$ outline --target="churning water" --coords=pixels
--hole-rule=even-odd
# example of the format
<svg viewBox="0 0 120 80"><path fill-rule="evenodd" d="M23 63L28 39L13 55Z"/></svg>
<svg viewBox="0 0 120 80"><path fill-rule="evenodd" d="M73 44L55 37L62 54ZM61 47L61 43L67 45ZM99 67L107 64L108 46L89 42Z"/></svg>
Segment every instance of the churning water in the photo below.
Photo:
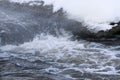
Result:
<svg viewBox="0 0 120 80"><path fill-rule="evenodd" d="M40 77L42 73L44 77L49 78L50 76L50 80L96 80L119 80L120 78L120 48L119 46L111 47L105 46L101 44L89 42L83 40L77 41L73 41L69 40L68 36L62 37L64 36L56 37L55 37L51 35L40 35L40 36L34 39L33 41L22 44L18 46L9 45L3 46L0 48L1 50L1 56L0 54L1 62L1 66L3 65L2 62L6 61L7 71L3 69L2 71L1 69L2 74L4 78L3 79L7 80L4 76L7 75L8 79L11 78L12 74L14 76L21 73L24 74L22 75L28 74L26 75L33 74L33 76L28 77L27 75L28 79L26 79L24 80L29 80L30 77L34 79L32 80L36 80L34 77ZM46 76L43 74L48 73L49 76ZM47 80L42 78L40 79L36 79L39 80ZM16 69L16 68L23 68L21 69ZM22 77L24 78L20 80L22 80L26 77ZM14 65L15 66L17 67L14 68ZM14 78L15 80L18 78ZM10 68L10 69L9 71L8 68ZM11 67L13 67L12 70Z"/></svg>
<svg viewBox="0 0 120 80"><path fill-rule="evenodd" d="M96 31L101 30L111 29L109 28L113 27L109 25L109 22L116 22L120 21L120 4L119 6L120 1L118 0L73 0L75 1L71 0L44 0L43 1L45 1L45 3L46 5L51 4L55 5L54 6L54 11L55 11L61 8L61 7L67 12L68 18L71 18L75 20L84 22L86 24L84 25L89 25L89 28L92 29L96 29ZM28 3L30 1L36 1L36 0L11 0L10 1L22 3ZM41 1L41 0L37 0L38 1Z"/></svg>
<svg viewBox="0 0 120 80"><path fill-rule="evenodd" d="M46 34L42 33L36 36L33 40L17 45L12 45L10 44L1 46L0 49L0 80L120 80L120 46L107 46L103 44L92 42L87 41L80 39L82 40L73 40L71 39L73 35L67 31L61 30L63 35L59 35L59 32L57 36L50 34ZM11 19L15 21L17 20ZM12 14L11 12L8 13ZM19 16L21 15L20 13ZM9 14L8 17L10 16ZM15 18L18 19L20 18ZM11 20L6 20L9 21Z"/></svg>

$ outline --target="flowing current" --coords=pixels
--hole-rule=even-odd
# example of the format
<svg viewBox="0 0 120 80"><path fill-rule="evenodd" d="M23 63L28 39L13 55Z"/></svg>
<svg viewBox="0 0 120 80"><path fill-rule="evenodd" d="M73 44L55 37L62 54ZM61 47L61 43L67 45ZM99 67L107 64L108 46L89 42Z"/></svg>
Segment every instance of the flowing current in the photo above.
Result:
<svg viewBox="0 0 120 80"><path fill-rule="evenodd" d="M78 22L75 22L71 20L65 18L57 17L59 14L59 12L54 15L53 14L50 18L51 14L50 9L42 9L38 9L41 4L42 6L41 2L40 5L33 7L30 6L31 4L28 7L28 3L21 4L19 3L13 3L6 1L1 1L0 4L0 15L1 13L0 20L0 34L1 39L0 56L0 80L120 80L120 47L119 45L115 46L110 46L99 43L91 42L87 41L83 39L78 40L73 38L74 35L71 33L79 32L79 28L74 24L82 25ZM85 35L88 33L86 29L87 28L81 30L82 26L80 29L81 31L83 30L82 34ZM36 2L32 1L32 6L35 5ZM100 24L96 22L95 24ZM29 38L31 40L26 40ZM16 44L19 42L21 44ZM92 24L95 21L93 20ZM6 40L6 36L7 34L7 38ZM42 10L44 13L41 12ZM60 26L60 29L56 29L59 28ZM2 34L5 33L5 35ZM38 26L40 27L35 27Z"/></svg>

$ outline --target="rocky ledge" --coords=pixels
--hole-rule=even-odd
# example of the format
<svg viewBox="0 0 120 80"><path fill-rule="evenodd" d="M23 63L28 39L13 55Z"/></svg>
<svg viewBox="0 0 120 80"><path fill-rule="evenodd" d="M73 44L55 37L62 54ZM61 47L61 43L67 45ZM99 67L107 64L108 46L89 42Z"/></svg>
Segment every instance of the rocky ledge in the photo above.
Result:
<svg viewBox="0 0 120 80"><path fill-rule="evenodd" d="M120 22L116 23L111 23L109 24L113 26L112 29L104 31L102 30L96 33L94 33L92 37L87 38L88 41L98 42L109 45L120 45Z"/></svg>

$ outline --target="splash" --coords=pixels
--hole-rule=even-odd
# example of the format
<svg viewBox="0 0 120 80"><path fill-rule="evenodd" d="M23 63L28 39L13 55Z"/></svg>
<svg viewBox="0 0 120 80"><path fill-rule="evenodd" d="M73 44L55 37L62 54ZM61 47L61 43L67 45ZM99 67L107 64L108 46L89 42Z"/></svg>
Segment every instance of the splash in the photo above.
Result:
<svg viewBox="0 0 120 80"><path fill-rule="evenodd" d="M33 80L37 78L42 80L44 79L39 77L41 73L43 75L41 76L49 79L47 80L62 80L64 79L61 79L63 76L66 77L64 80L76 80L82 79L89 80L114 80L119 80L120 78L120 46L107 46L97 43L90 42L82 40L76 41L78 40L72 41L71 38L72 35L70 33L63 30L63 35L59 35L59 33L56 33L60 36L56 36L48 34L34 35L37 37L27 42L22 43L24 44L14 45L9 45L1 46L0 49L0 76L3 76L2 80L6 79L7 76L9 80L14 78L16 80L16 75L18 80L18 76L22 77L21 80L26 77L30 77L34 78ZM43 0L45 1L45 5L52 4L54 5L54 11L56 11L60 8L63 7L63 9L67 12L68 16L68 18L73 19L79 21L83 21L85 25L89 25L89 29L96 28L96 30L98 30L103 29L103 30L111 28L112 27L107 24L112 21L119 21L119 16L117 16L119 12L115 12L119 9L117 5L117 0L112 1L112 0L107 4L106 4L108 0L103 4L102 3L103 0L99 1L100 0L90 0L94 2L94 6L92 2L85 0L84 1L80 0L74 0L76 1L68 0L63 0L65 1L59 0L60 1L54 0ZM49 25L49 21L51 21L51 19L46 19L44 20L45 17L40 17L30 18L31 14L30 15L28 11L27 13L25 12L29 10L32 11L31 6L27 6L29 7L20 12L23 12L27 14L27 16L22 14L22 13L15 11L17 12L15 13L20 15L15 15L13 10L9 8L5 9L3 8L4 12L14 14L13 18L10 17L11 20L7 20L12 22L17 20L21 20L21 18L24 23L26 19L27 26L26 30L30 29L30 33L31 32L35 32L38 30L38 32L48 29L49 30L51 29L54 33L53 28L57 27L52 22L51 28L45 28L43 25L43 30L42 28L38 28L34 31L34 28L30 27L30 25L36 22L37 24L41 23L41 24L45 25ZM61 23L65 22L68 25L72 24L71 29L71 30L76 32L77 29L79 33L81 31L77 28L79 27L81 29L79 26L75 28L75 25L73 28L73 23L69 22L61 21ZM33 0L11 0L11 1L23 3L27 3L30 1L35 1ZM13 42L17 39L21 41L18 37L19 33L16 38L13 39L12 43ZM9 30L13 32L13 29L16 29L16 24L14 27L12 24L12 30ZM17 30L22 33L21 36L23 33L24 29ZM24 38L23 35L21 39L25 38L29 39L25 36ZM9 26L5 28L9 29L11 27ZM85 31L84 32L82 28L82 36ZM44 21L39 21L38 21L39 19L42 20L41 19ZM19 8L14 8L17 9L19 12ZM45 73L50 74L50 75L46 75ZM60 77L57 77L57 75L60 75ZM19 21L17 21L21 23L23 22ZM21 25L17 27L20 28ZM9 14L8 18L11 15ZM108 7L110 8L108 11ZM94 16L97 15L98 17ZM44 23L42 22L47 21ZM70 26L66 26L69 27L70 29ZM2 14L1 17L3 17ZM50 79L48 77L50 76ZM37 9L39 12L38 8ZM105 8L104 10L102 9ZM5 31L0 31L3 32Z"/></svg>
<svg viewBox="0 0 120 80"><path fill-rule="evenodd" d="M58 9L62 8L67 12L68 16L68 18L69 18L82 22L80 21L84 22L85 25L89 26L90 29L96 29L96 31L101 30L111 29L113 27L108 24L111 22L116 22L120 21L120 7L119 5L120 1L118 0L73 0L75 1L71 0L58 0L60 1L56 0L43 0L45 3L45 5L49 4L53 4L54 6L54 11L58 10ZM26 3L30 1L36 1L34 0L10 0L14 2L18 2L22 3L26 2Z"/></svg>
<svg viewBox="0 0 120 80"><path fill-rule="evenodd" d="M120 56L119 50L116 51L115 49L119 49L120 47L108 47L101 44L94 43L81 40L82 41L71 41L68 36L62 37L64 36L59 37L55 37L51 35L40 35L33 40L34 41L28 42L27 42L18 46L10 45L8 45L0 47L0 50L3 52L0 57L4 57L8 56L9 57L11 56L19 58L24 60L24 59L29 61L32 62L38 61L40 60L45 61L53 65L49 67L44 69L46 71L49 73L57 74L61 74L62 73L68 75L72 75L71 72L66 73L68 72L66 71L73 71L73 73L80 72L84 73L83 74L83 75L87 73L93 74L106 75L120 75L119 71L119 65L120 61L119 54ZM19 66L24 66L25 62L23 65L20 60ZM28 66L28 64L25 65ZM77 77L72 77L75 78ZM105 79L100 79L103 80ZM78 78L80 78L79 76ZM17 63L18 65L18 62Z"/></svg>

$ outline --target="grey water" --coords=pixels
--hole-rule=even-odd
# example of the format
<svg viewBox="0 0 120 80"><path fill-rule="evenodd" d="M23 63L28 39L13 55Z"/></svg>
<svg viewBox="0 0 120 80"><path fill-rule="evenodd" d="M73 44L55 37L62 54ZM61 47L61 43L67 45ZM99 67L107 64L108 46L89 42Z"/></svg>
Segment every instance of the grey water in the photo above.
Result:
<svg viewBox="0 0 120 80"><path fill-rule="evenodd" d="M11 3L8 1L0 1L0 37L1 41L0 52L0 80L120 80L120 46L118 45L114 46L110 45L110 46L104 44L93 42L87 41L83 39L87 37L93 35L84 27L82 27L82 24L76 21L71 20L67 19L62 11L62 9L55 13L54 14L52 10L53 6L51 5L47 6L43 6L42 4L38 6L34 5L35 6L30 6L27 4ZM80 34L81 38L82 39L77 40L71 38L77 34Z"/></svg>

